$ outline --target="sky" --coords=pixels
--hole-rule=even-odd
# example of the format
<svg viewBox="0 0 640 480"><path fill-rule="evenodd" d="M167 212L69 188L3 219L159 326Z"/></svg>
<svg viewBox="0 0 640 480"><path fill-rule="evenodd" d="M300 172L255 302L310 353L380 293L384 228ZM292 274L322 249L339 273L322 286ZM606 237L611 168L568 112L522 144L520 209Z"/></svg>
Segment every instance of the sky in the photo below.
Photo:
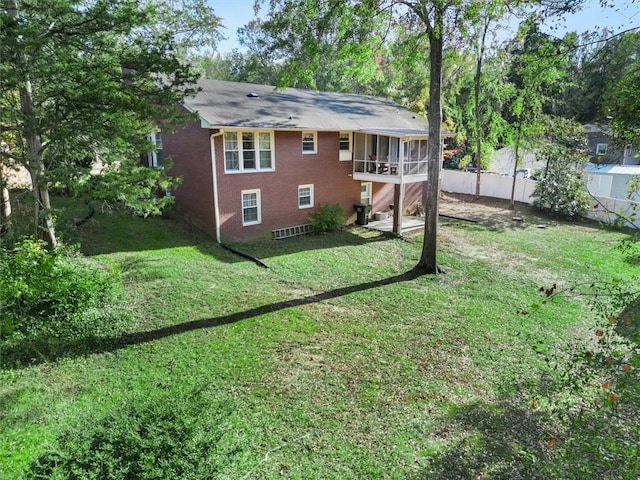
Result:
<svg viewBox="0 0 640 480"><path fill-rule="evenodd" d="M573 30L579 33L588 30L596 30L601 31L605 27L614 33L640 26L640 0L617 0L611 1L612 7L605 9L601 8L599 0L587 0L582 10L576 14L568 16L563 22L557 20L547 25L547 32L553 35L562 36L564 32ZM227 39L218 43L218 52L225 54L236 48L240 49L236 36L237 29L245 25L254 18L254 0L209 0L209 4L214 8L216 14L220 17L225 28L222 33Z"/></svg>
<svg viewBox="0 0 640 480"><path fill-rule="evenodd" d="M228 53L235 48L240 49L236 36L237 29L243 27L254 18L254 0L209 0L208 2L213 8L217 16L220 17L225 28L222 32L228 39L218 43L218 50L221 54Z"/></svg>

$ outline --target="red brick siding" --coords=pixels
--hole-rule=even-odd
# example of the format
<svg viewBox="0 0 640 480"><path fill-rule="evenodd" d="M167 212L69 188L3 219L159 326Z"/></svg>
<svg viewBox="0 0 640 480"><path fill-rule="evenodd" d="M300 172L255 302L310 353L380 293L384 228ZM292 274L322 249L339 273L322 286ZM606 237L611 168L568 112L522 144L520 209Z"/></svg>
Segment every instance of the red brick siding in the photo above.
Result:
<svg viewBox="0 0 640 480"><path fill-rule="evenodd" d="M353 204L360 202L360 182L352 180L352 161L339 161L338 132L318 132L317 154L302 154L301 132L277 131L274 135L274 172L225 173L223 135L215 136L215 158L216 162L221 236L221 241L236 241L271 235L272 230L306 223L315 208L298 209L298 185L314 185L314 207L324 203L341 203L350 221L355 219ZM183 183L174 192L177 205L188 212L193 222L215 238L215 223L210 142L210 135L218 132L202 128L199 121L191 121L175 133L163 133L164 156L172 156L174 166L170 174L183 177ZM262 222L256 225L242 226L241 191L260 189ZM373 211L389 211L389 205L394 203L394 184L373 183ZM422 199L422 183L405 185L405 208L413 206Z"/></svg>
<svg viewBox="0 0 640 480"><path fill-rule="evenodd" d="M173 191L177 205L187 211L197 225L211 235L215 237L215 220L213 200L212 171L210 144L210 131L201 127L199 119L187 123L183 128L171 133L162 133L164 157L170 156L174 162L170 174L174 176L181 176L183 180L182 184Z"/></svg>
<svg viewBox="0 0 640 480"><path fill-rule="evenodd" d="M275 135L275 172L239 173L224 174L224 155L222 138L216 138L216 155L218 176L221 235L223 240L240 240L269 235L272 230L306 223L313 209L298 209L298 185L314 184L314 206L324 203L340 203L349 216L354 213L353 204L360 200L360 184L351 178L352 162L339 161L338 132L318 132L317 154L302 154L302 132L291 132L277 131ZM261 189L262 224L242 226L241 190Z"/></svg>

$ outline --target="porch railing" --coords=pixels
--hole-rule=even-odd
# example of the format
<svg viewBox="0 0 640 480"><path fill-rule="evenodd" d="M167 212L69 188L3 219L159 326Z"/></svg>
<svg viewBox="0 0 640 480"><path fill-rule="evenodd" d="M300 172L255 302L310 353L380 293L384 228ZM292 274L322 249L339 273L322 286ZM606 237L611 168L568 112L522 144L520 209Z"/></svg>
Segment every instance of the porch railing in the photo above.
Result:
<svg viewBox="0 0 640 480"><path fill-rule="evenodd" d="M389 176L399 176L426 175L427 171L428 161L426 160L400 162L389 162L378 160L370 160L354 160L354 172Z"/></svg>

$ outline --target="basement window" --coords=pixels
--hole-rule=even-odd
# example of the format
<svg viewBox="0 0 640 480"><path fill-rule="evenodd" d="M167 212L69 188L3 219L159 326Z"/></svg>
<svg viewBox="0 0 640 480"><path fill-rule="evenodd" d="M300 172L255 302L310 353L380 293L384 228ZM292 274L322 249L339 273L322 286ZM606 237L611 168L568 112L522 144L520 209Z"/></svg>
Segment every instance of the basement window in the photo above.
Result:
<svg viewBox="0 0 640 480"><path fill-rule="evenodd" d="M261 193L259 188L254 190L245 190L241 192L242 198L242 220L243 226L255 225L261 223Z"/></svg>
<svg viewBox="0 0 640 480"><path fill-rule="evenodd" d="M298 186L298 201L299 209L312 208L314 200L313 199L313 184L309 184L307 185L302 185Z"/></svg>

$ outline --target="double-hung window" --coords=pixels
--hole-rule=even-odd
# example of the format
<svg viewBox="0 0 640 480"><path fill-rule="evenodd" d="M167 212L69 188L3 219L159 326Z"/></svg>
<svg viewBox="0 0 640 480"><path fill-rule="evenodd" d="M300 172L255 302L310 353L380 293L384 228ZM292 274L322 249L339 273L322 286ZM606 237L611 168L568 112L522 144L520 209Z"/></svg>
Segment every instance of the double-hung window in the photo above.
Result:
<svg viewBox="0 0 640 480"><path fill-rule="evenodd" d="M252 170L256 169L256 144L253 132L242 132L242 162L244 170Z"/></svg>
<svg viewBox="0 0 640 480"><path fill-rule="evenodd" d="M339 161L348 161L352 160L352 136L350 132L340 132L339 137Z"/></svg>
<svg viewBox="0 0 640 480"><path fill-rule="evenodd" d="M306 131L302 133L302 154L313 154L317 153L317 132L313 131Z"/></svg>
<svg viewBox="0 0 640 480"><path fill-rule="evenodd" d="M148 162L148 166L153 168L162 167L163 163L163 150L162 137L160 132L155 132L147 136L148 140L153 144L153 150L149 151L147 155Z"/></svg>
<svg viewBox="0 0 640 480"><path fill-rule="evenodd" d="M259 160L259 168L268 170L272 169L273 162L272 159L272 144L271 133L267 132L258 132Z"/></svg>
<svg viewBox="0 0 640 480"><path fill-rule="evenodd" d="M244 190L241 192L242 196L242 220L243 226L253 225L261 223L261 197L259 188L254 190Z"/></svg>
<svg viewBox="0 0 640 480"><path fill-rule="evenodd" d="M224 133L224 144L225 172L264 171L273 171L273 137L272 132L248 131L229 131Z"/></svg>
<svg viewBox="0 0 640 480"><path fill-rule="evenodd" d="M298 185L298 201L299 209L312 208L314 203L313 194L313 183L308 185Z"/></svg>

